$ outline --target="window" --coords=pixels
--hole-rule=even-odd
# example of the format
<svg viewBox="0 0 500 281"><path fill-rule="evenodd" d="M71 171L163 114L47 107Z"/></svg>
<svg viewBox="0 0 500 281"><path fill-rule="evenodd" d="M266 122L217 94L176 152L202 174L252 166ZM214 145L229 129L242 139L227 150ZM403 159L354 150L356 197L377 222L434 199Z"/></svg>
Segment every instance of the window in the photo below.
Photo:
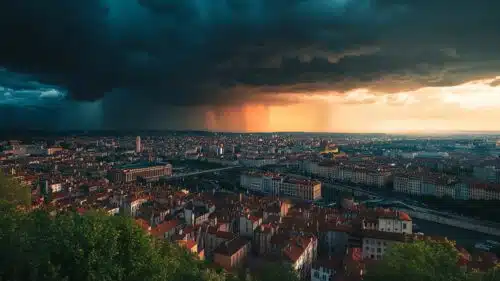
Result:
<svg viewBox="0 0 500 281"><path fill-rule="evenodd" d="M315 278L319 278L319 272L315 270L314 271L314 276Z"/></svg>
<svg viewBox="0 0 500 281"><path fill-rule="evenodd" d="M381 253L381 248L379 246L377 249L377 253Z"/></svg>
<svg viewBox="0 0 500 281"><path fill-rule="evenodd" d="M407 223L403 224L403 229L407 229L407 224L405 224Z"/></svg>

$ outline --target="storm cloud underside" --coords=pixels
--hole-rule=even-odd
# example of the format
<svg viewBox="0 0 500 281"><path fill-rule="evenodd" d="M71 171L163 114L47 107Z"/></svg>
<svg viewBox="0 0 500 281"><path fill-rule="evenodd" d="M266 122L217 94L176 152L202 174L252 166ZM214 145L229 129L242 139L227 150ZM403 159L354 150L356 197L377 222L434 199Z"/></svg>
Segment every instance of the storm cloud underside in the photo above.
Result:
<svg viewBox="0 0 500 281"><path fill-rule="evenodd" d="M445 86L497 75L500 64L498 55L500 19L497 14L500 2L492 0L465 1L395 0L160 0L25 0L21 1L0 1L0 55L0 96L2 116L20 106L57 120L69 115L62 128L78 123L82 114L97 121L88 121L84 127L106 126L115 127L124 112L130 112L127 117L139 126L152 120L176 119L177 113L164 114L166 107L181 111L178 106L213 108L250 103L288 103L281 93L311 93L329 91L341 93L358 88L368 88L374 91L395 92L429 86ZM194 126L188 122L174 126Z"/></svg>

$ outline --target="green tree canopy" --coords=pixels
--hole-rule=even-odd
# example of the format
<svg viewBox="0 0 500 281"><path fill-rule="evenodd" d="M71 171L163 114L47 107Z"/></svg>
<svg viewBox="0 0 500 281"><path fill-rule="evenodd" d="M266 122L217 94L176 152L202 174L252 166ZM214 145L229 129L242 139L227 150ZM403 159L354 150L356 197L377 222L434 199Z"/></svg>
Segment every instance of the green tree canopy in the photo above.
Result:
<svg viewBox="0 0 500 281"><path fill-rule="evenodd" d="M453 243L449 241L444 242L428 241L418 241L411 243L399 243L392 246L381 262L372 267L367 269L367 273L364 280L369 281L398 281L402 280L409 281L461 281L465 280L465 274L457 265L459 254L455 248Z"/></svg>
<svg viewBox="0 0 500 281"><path fill-rule="evenodd" d="M110 216L97 212L89 212L83 216L73 213L63 214L52 217L44 211L39 211L28 213L19 212L14 208L2 203L0 217L0 280L83 280L87 281L152 280L172 281L205 280L213 280L213 273L200 262L195 260L188 252L174 245L154 241L128 217ZM225 280L222 275L218 280Z"/></svg>
<svg viewBox="0 0 500 281"><path fill-rule="evenodd" d="M24 280L35 281L40 280L63 281L145 281L238 281L238 277L211 269L203 262L194 258L192 254L176 244L155 240L136 225L132 219L124 216L109 216L101 212L90 211L83 215L68 212L54 217L43 211L23 212L10 203L3 201L0 205L0 280L19 281ZM273 267L266 270L255 281L298 280L288 269L281 271L282 266Z"/></svg>
<svg viewBox="0 0 500 281"><path fill-rule="evenodd" d="M260 271L256 276L259 281L299 281L300 279L298 275L288 264L279 263L267 263Z"/></svg>
<svg viewBox="0 0 500 281"><path fill-rule="evenodd" d="M17 180L11 177L7 176L0 172L0 199L18 205L29 206L31 203L31 191L29 187L24 185Z"/></svg>

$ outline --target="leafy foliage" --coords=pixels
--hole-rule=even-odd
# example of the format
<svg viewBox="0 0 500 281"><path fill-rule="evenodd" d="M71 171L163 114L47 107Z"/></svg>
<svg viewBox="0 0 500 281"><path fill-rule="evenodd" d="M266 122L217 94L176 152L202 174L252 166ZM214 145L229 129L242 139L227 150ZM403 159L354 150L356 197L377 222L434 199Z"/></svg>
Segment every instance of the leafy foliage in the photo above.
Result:
<svg viewBox="0 0 500 281"><path fill-rule="evenodd" d="M277 263L267 263L262 269L259 275L260 281L277 281L275 280L300 281L299 277L293 269L285 264Z"/></svg>
<svg viewBox="0 0 500 281"><path fill-rule="evenodd" d="M44 211L21 212L13 204L0 203L0 280L8 280L12 281L23 280L35 281L40 280L63 281L136 281L150 280L173 281L237 281L237 277L208 268L205 263L194 258L192 254L174 244L156 240L150 237L129 218L124 216L109 216L101 212L91 211L83 215L72 213L60 214L54 217ZM273 280L277 277L295 281L278 272L281 268L273 268L272 277L264 277L262 281Z"/></svg>
<svg viewBox="0 0 500 281"><path fill-rule="evenodd" d="M6 176L0 172L0 200L11 202L17 205L29 206L31 203L31 191L29 187L22 184L15 179L11 177Z"/></svg>
<svg viewBox="0 0 500 281"><path fill-rule="evenodd" d="M25 214L11 211L2 213L0 220L0 244L2 248L0 270L0 276L5 280L80 280L166 280L167 272L163 264L163 257L153 248L149 237L125 217L113 217L98 213L90 213L84 216L73 214L60 215L54 218L44 212L36 212Z"/></svg>
<svg viewBox="0 0 500 281"><path fill-rule="evenodd" d="M370 281L395 281L399 280L414 281L461 281L465 280L465 273L456 265L460 255L455 248L453 243L449 241L442 242L430 241L417 241L413 243L403 243L395 244L384 257L382 261L372 268L368 268L365 280Z"/></svg>

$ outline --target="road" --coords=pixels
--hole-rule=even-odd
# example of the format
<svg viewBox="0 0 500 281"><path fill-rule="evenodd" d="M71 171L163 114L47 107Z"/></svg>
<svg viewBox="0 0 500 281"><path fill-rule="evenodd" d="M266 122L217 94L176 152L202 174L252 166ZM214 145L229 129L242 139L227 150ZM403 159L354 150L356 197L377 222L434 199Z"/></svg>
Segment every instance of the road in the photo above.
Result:
<svg viewBox="0 0 500 281"><path fill-rule="evenodd" d="M346 190L351 190L360 194L366 195L385 202L390 203L397 204L401 204L416 211L421 212L430 213L441 216L452 218L461 221L468 222L473 224L486 226L494 228L500 229L500 224L495 222L483 220L478 220L470 217L466 217L447 212L437 210L428 208L421 206L416 205L420 203L413 200L404 199L400 197L387 195L382 192L371 191L361 188L362 187L351 186L340 183L335 182L331 180L319 177L316 177L324 183L329 185L333 185L340 189ZM294 176L300 176L299 174Z"/></svg>

